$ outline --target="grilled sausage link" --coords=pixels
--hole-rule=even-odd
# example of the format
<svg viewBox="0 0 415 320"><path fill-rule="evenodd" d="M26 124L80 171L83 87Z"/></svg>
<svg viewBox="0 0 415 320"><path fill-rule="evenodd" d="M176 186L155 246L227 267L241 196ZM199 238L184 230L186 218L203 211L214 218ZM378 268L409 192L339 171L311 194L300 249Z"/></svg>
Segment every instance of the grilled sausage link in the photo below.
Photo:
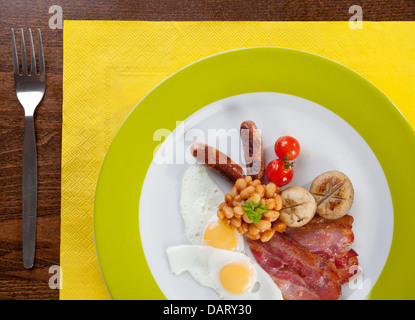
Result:
<svg viewBox="0 0 415 320"><path fill-rule="evenodd" d="M198 162L204 164L209 168L215 171L224 177L228 180L233 183L240 178L244 178L244 174L243 170L239 165L234 162L226 155L221 152L215 148L200 142L194 142L190 148L191 154L195 157Z"/></svg>
<svg viewBox="0 0 415 320"><path fill-rule="evenodd" d="M251 175L253 179L257 179L262 180L263 176L264 178L265 168L264 151L263 147L262 138L259 130L254 122L249 120L242 122L240 129L241 138L244 152L245 160L247 168L247 175Z"/></svg>

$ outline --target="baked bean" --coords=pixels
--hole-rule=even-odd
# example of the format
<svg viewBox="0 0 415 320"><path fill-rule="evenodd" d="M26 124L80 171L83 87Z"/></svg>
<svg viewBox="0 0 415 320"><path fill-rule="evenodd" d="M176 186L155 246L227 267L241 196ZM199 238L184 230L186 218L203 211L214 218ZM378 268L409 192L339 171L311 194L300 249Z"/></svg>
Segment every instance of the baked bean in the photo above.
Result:
<svg viewBox="0 0 415 320"><path fill-rule="evenodd" d="M233 200L233 206L240 206L244 203L243 202L240 195L238 195L234 197Z"/></svg>
<svg viewBox="0 0 415 320"><path fill-rule="evenodd" d="M261 181L259 179L255 179L257 180L252 181L252 186L256 186L254 187L261 185Z"/></svg>
<svg viewBox="0 0 415 320"><path fill-rule="evenodd" d="M245 212L243 208L240 206L235 206L234 209L234 215L237 217L242 217Z"/></svg>
<svg viewBox="0 0 415 320"><path fill-rule="evenodd" d="M274 236L275 232L274 230L266 230L268 231L263 232L260 237L262 243L263 242L267 242Z"/></svg>
<svg viewBox="0 0 415 320"><path fill-rule="evenodd" d="M275 210L280 211L283 205L282 199L280 195L278 194L274 197L276 203Z"/></svg>
<svg viewBox="0 0 415 320"><path fill-rule="evenodd" d="M230 194L226 194L225 197L225 199L226 205L231 207L232 205L233 207L233 198Z"/></svg>
<svg viewBox="0 0 415 320"><path fill-rule="evenodd" d="M265 217L271 222L276 221L279 217L279 212L274 210L270 210L262 215L264 215L264 217Z"/></svg>
<svg viewBox="0 0 415 320"><path fill-rule="evenodd" d="M240 195L242 199L246 199L250 197L255 191L255 187L254 186L250 186L246 188L240 192Z"/></svg>
<svg viewBox="0 0 415 320"><path fill-rule="evenodd" d="M240 191L246 188L248 185L244 178L240 178L235 182L235 186L238 192L239 191Z"/></svg>
<svg viewBox="0 0 415 320"><path fill-rule="evenodd" d="M242 227L246 233L247 232L249 231L249 224L245 222L242 222L241 228Z"/></svg>
<svg viewBox="0 0 415 320"><path fill-rule="evenodd" d="M217 212L217 214L218 218L222 220L222 218L223 220L225 216L222 210L220 208Z"/></svg>
<svg viewBox="0 0 415 320"><path fill-rule="evenodd" d="M274 209L276 205L276 203L274 198L271 198L266 200L266 205L270 211L271 210Z"/></svg>
<svg viewBox="0 0 415 320"><path fill-rule="evenodd" d="M263 197L260 201L261 205L266 206L266 199L264 198Z"/></svg>
<svg viewBox="0 0 415 320"><path fill-rule="evenodd" d="M262 197L264 197L265 193L265 187L263 185L259 185L257 186L256 187L256 193L257 193Z"/></svg>
<svg viewBox="0 0 415 320"><path fill-rule="evenodd" d="M233 203L234 208L236 206L241 206L245 203L243 201L239 201L239 202L234 200Z"/></svg>
<svg viewBox="0 0 415 320"><path fill-rule="evenodd" d="M234 212L232 207L228 206L225 205L222 210L226 218L230 219L231 218L234 216Z"/></svg>
<svg viewBox="0 0 415 320"><path fill-rule="evenodd" d="M267 220L261 219L263 220L261 220L257 223L255 225L251 225L254 226L261 231L263 231L267 230L271 228L271 222Z"/></svg>
<svg viewBox="0 0 415 320"><path fill-rule="evenodd" d="M227 204L224 202L219 205L219 209L223 209L223 207Z"/></svg>
<svg viewBox="0 0 415 320"><path fill-rule="evenodd" d="M272 231L273 230L277 232L282 233L286 230L287 225L285 223L281 222L275 222L272 227Z"/></svg>
<svg viewBox="0 0 415 320"><path fill-rule="evenodd" d="M248 224L252 224L253 222L254 221L250 220L246 214L245 212L242 217L243 220Z"/></svg>
<svg viewBox="0 0 415 320"><path fill-rule="evenodd" d="M238 191L236 187L237 186L234 186L232 187L231 196L234 197L238 195Z"/></svg>
<svg viewBox="0 0 415 320"><path fill-rule="evenodd" d="M240 227L241 225L241 218L233 217L231 220L231 225L236 228Z"/></svg>
<svg viewBox="0 0 415 320"><path fill-rule="evenodd" d="M275 196L275 195L277 188L276 184L272 182L271 182L266 186L265 191L265 195L267 198L271 198Z"/></svg>
<svg viewBox="0 0 415 320"><path fill-rule="evenodd" d="M253 240L258 240L260 238L260 234L259 233L255 235L250 234L252 233L247 232L247 233L244 234L249 238Z"/></svg>
<svg viewBox="0 0 415 320"><path fill-rule="evenodd" d="M249 229L249 233L253 235L259 234L261 230L256 227L256 225L252 224L250 224Z"/></svg>
<svg viewBox="0 0 415 320"><path fill-rule="evenodd" d="M255 193L251 195L247 200L248 201L252 201L256 203L259 203L261 199L261 196L257 193Z"/></svg>
<svg viewBox="0 0 415 320"><path fill-rule="evenodd" d="M242 225L238 227L237 226L237 231L241 234L243 234L241 235L245 234L246 231L245 230Z"/></svg>
<svg viewBox="0 0 415 320"><path fill-rule="evenodd" d="M252 182L252 177L250 176L246 176L245 179L246 183L248 183L248 184Z"/></svg>

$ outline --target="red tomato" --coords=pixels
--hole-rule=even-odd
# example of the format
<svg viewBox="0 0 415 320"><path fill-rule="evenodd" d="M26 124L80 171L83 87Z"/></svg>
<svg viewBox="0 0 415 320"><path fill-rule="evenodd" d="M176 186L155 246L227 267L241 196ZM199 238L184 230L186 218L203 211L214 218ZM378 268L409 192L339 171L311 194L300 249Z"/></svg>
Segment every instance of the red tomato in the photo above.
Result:
<svg viewBox="0 0 415 320"><path fill-rule="evenodd" d="M300 145L298 141L294 138L290 136L283 136L279 138L278 139L275 144L275 152L278 158L281 159L292 160L296 158L299 154L300 152Z"/></svg>
<svg viewBox="0 0 415 320"><path fill-rule="evenodd" d="M292 180L294 173L292 165L288 161L284 161L280 159L275 159L268 164L266 170L266 175L267 177L270 182L274 182L277 186L281 187L287 184Z"/></svg>

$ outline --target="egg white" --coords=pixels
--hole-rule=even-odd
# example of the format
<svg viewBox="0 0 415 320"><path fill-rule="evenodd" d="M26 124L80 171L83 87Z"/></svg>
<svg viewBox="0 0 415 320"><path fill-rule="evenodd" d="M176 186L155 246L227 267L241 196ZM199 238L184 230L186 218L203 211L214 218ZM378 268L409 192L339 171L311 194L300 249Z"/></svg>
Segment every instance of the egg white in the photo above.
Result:
<svg viewBox="0 0 415 320"><path fill-rule="evenodd" d="M184 245L170 247L166 250L172 274L178 275L187 271L199 283L216 291L220 298L227 300L282 300L282 294L278 287L270 277L254 260L239 252L224 250L206 246ZM247 263L253 267L254 277L253 284L249 290L240 294L235 294L228 291L223 287L219 279L219 272L225 265L236 262Z"/></svg>
<svg viewBox="0 0 415 320"><path fill-rule="evenodd" d="M217 212L219 206L224 200L224 193L210 176L204 166L195 165L186 170L182 182L180 206L185 228L185 234L189 243L193 245L203 245L203 237L205 230L211 222L218 221ZM236 251L244 252L244 239L239 233L234 231L238 238L238 242Z"/></svg>
<svg viewBox="0 0 415 320"><path fill-rule="evenodd" d="M220 298L228 300L238 300L242 299L253 300L282 300L282 295L280 289L265 271L257 264L255 260L245 255L244 238L236 231L238 242L236 251L223 250L203 245L204 232L210 223L218 221L217 212L219 206L224 200L224 193L210 176L204 166L196 165L186 170L182 182L180 205L181 213L184 223L186 237L190 245L182 245L170 247L166 250L172 274L179 275L186 271L199 283L216 291ZM252 266L255 277L254 284L248 291L241 294L235 294L228 291L220 284L219 273L223 266L236 262L245 262Z"/></svg>

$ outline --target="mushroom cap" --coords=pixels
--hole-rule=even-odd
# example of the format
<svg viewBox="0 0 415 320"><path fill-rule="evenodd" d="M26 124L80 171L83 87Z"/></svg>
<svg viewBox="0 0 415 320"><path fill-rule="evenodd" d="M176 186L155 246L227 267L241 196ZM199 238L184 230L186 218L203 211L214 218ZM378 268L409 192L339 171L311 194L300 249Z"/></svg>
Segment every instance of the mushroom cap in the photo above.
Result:
<svg viewBox="0 0 415 320"><path fill-rule="evenodd" d="M353 186L349 178L343 173L339 171L331 171L324 173L315 178L311 185L310 190L314 197L317 203L317 214L326 219L337 219L347 214L351 209L354 199L354 191Z"/></svg>
<svg viewBox="0 0 415 320"><path fill-rule="evenodd" d="M283 202L283 206L280 212L279 219L283 222L290 227L300 227L304 225L310 221L314 216L316 212L317 204L312 194L306 189L298 186L286 188L281 194L281 197Z"/></svg>

